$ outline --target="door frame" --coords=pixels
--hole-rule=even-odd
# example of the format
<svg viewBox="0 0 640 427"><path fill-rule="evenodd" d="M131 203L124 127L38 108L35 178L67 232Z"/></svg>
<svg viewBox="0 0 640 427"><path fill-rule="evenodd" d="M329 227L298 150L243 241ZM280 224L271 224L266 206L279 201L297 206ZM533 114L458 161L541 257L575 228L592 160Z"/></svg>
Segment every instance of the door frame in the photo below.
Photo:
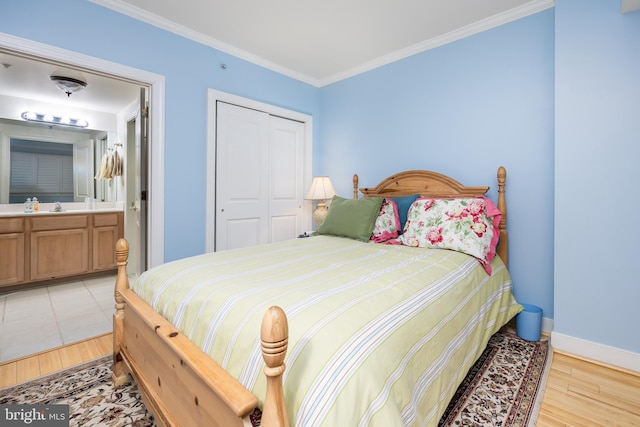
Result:
<svg viewBox="0 0 640 427"><path fill-rule="evenodd" d="M206 204L205 208L206 228L206 237L205 248L206 252L213 252L215 247L216 183L216 140L217 118L217 102L221 101L239 106L260 111L287 119L304 123L304 138L303 193L310 187L312 180L313 127L313 119L311 115L306 114L224 92L208 88L207 106L207 149L206 160L207 164L206 187ZM304 200L303 207L303 225L305 230L311 230L312 208L312 201Z"/></svg>
<svg viewBox="0 0 640 427"><path fill-rule="evenodd" d="M124 79L149 88L150 120L149 141L153 141L153 149L149 146L149 198L147 248L148 266L152 267L164 263L164 144L165 137L163 125L165 100L165 80L164 76L124 65L45 44L13 36L0 32L0 47L12 51L67 64L73 66L95 71L111 76Z"/></svg>

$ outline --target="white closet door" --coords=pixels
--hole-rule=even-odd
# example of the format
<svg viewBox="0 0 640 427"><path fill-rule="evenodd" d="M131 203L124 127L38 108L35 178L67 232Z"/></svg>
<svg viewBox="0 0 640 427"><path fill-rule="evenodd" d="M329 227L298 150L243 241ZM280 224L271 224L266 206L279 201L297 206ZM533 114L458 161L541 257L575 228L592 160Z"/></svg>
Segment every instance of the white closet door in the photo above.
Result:
<svg viewBox="0 0 640 427"><path fill-rule="evenodd" d="M218 102L217 113L216 208L216 251L251 246L268 242L269 236L268 214L269 208L269 114L224 103Z"/></svg>
<svg viewBox="0 0 640 427"><path fill-rule="evenodd" d="M269 210L271 242L281 241L294 238L301 233L303 222L303 185L304 145L304 124L299 122L270 115L270 195Z"/></svg>
<svg viewBox="0 0 640 427"><path fill-rule="evenodd" d="M251 246L294 238L303 231L304 130L304 123L270 115L264 112L219 102L217 106L216 187L216 251Z"/></svg>

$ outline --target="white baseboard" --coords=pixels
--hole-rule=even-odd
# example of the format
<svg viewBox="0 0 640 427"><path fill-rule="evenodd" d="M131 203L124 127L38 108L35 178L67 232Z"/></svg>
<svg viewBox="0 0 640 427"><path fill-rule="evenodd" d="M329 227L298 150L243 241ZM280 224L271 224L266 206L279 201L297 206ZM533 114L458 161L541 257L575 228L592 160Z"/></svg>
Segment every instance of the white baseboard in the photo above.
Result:
<svg viewBox="0 0 640 427"><path fill-rule="evenodd" d="M555 332L551 332L551 344L554 350L559 350L599 362L629 370L640 373L640 354L617 348L569 336Z"/></svg>
<svg viewBox="0 0 640 427"><path fill-rule="evenodd" d="M542 320L542 324L541 326L542 332L550 335L552 333L554 324L554 320L552 319L547 318L543 317Z"/></svg>

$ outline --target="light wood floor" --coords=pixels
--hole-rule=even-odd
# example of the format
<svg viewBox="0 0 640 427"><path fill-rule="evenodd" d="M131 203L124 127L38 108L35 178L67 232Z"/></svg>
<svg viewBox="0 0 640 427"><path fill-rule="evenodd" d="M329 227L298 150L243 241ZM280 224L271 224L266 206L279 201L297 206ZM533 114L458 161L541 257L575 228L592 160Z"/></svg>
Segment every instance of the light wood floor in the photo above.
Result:
<svg viewBox="0 0 640 427"><path fill-rule="evenodd" d="M10 361L0 364L0 388L4 388L17 384L73 366L88 361L107 355L112 353L113 346L112 341L112 334L108 333L95 338L71 344Z"/></svg>
<svg viewBox="0 0 640 427"><path fill-rule="evenodd" d="M640 426L640 373L614 369L567 355L555 352L537 424L538 427L547 427L578 426L582 427L597 426L613 427L617 426L632 427Z"/></svg>
<svg viewBox="0 0 640 427"><path fill-rule="evenodd" d="M640 427L640 374L613 369L555 352L537 424L540 427L572 427L607 426ZM0 364L0 388L10 386L112 353L112 334L106 334L96 338Z"/></svg>

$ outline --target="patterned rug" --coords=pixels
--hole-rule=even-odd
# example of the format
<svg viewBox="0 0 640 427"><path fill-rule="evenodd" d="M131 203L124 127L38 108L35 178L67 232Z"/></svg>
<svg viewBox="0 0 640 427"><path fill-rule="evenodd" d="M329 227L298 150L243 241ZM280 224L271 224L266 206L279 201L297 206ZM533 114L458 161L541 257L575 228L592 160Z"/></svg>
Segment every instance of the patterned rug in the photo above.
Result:
<svg viewBox="0 0 640 427"><path fill-rule="evenodd" d="M491 337L486 349L469 371L456 392L439 423L439 427L458 426L495 426L508 427L535 426L542 399L551 362L551 353L547 341L531 342L524 340L510 332L500 332Z"/></svg>
<svg viewBox="0 0 640 427"><path fill-rule="evenodd" d="M467 375L439 423L439 427L458 426L495 426L510 427L535 425L546 375L546 368L550 365L549 348L547 341L535 342L525 341L508 332L499 332L491 338L486 349ZM69 404L70 426L127 426L142 427L153 426L153 418L145 409L136 386L132 383L114 390L111 384L111 355L75 367L18 385L0 390L0 404Z"/></svg>

